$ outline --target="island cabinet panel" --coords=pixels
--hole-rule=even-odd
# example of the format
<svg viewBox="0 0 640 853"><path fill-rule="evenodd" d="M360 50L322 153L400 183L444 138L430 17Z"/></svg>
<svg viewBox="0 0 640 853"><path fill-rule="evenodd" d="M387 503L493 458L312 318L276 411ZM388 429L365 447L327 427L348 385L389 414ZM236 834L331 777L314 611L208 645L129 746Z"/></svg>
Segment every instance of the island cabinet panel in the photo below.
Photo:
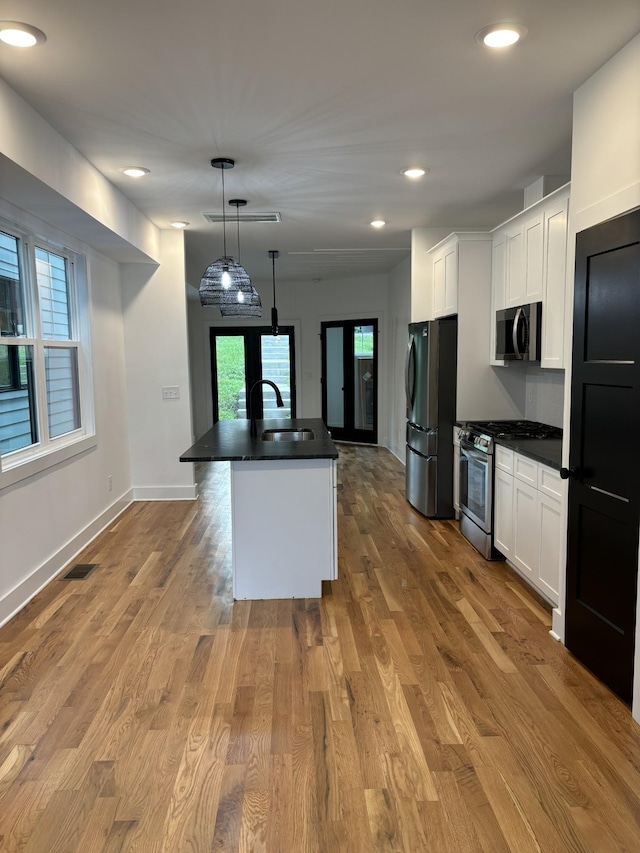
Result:
<svg viewBox="0 0 640 853"><path fill-rule="evenodd" d="M238 599L315 598L321 596L323 580L336 579L336 462L331 459L236 461L231 463L233 595Z"/></svg>

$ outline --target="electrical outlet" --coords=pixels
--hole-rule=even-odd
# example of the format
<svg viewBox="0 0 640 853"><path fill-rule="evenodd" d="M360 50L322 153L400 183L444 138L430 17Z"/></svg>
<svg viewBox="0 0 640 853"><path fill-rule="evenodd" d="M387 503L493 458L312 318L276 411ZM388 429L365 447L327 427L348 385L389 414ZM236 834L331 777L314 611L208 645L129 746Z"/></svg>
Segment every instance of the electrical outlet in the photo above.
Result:
<svg viewBox="0 0 640 853"><path fill-rule="evenodd" d="M112 475L108 475L108 491L111 492L112 490L113 483L112 480Z"/></svg>
<svg viewBox="0 0 640 853"><path fill-rule="evenodd" d="M162 386L162 398L165 400L175 400L180 398L180 390L179 386Z"/></svg>

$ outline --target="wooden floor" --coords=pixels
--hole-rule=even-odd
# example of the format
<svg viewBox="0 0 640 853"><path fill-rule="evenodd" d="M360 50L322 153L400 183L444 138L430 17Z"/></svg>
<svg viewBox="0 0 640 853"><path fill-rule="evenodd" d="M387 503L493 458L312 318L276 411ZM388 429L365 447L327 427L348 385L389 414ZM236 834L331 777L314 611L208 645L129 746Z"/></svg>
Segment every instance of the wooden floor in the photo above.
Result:
<svg viewBox="0 0 640 853"><path fill-rule="evenodd" d="M626 708L549 636L550 613L502 563L486 563L459 535L454 522L429 522L404 501L403 467L384 449L342 446L339 465L339 580L327 585L322 600L231 602L228 467L222 463L203 466L200 502L135 503L79 557L78 562L100 564L86 581L55 581L0 632L0 849L30 853L121 851L269 851L273 853L402 851L440 853L536 853L640 851L640 731Z"/></svg>

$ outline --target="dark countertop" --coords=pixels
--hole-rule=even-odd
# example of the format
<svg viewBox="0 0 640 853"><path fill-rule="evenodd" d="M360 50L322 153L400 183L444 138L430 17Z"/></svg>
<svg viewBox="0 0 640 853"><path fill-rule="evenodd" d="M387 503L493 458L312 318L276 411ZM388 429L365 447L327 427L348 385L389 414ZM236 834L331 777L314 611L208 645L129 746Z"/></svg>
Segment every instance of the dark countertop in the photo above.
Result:
<svg viewBox="0 0 640 853"><path fill-rule="evenodd" d="M559 470L561 466L562 448L562 439L554 439L550 438L538 439L510 439L496 438L495 443L509 448L521 454L544 464L554 469Z"/></svg>
<svg viewBox="0 0 640 853"><path fill-rule="evenodd" d="M314 430L316 438L312 440L300 441L265 441L250 436L250 420L219 421L192 446L180 456L180 462L225 461L245 461L299 459L338 459L338 452L323 421L319 418L314 419L306 418L275 418L257 421L258 436L266 429L306 428Z"/></svg>

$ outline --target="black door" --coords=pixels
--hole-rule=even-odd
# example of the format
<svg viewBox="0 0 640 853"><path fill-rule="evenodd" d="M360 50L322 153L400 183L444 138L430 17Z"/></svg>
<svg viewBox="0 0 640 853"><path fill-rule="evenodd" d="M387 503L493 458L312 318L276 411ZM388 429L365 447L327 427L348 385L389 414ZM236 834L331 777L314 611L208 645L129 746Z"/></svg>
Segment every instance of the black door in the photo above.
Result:
<svg viewBox="0 0 640 853"><path fill-rule="evenodd" d="M261 385L256 388L253 400L258 418L296 418L296 399L294 333L293 327L280 327L278 336L273 335L270 327L211 327L210 334L213 421L243 419L247 418L248 395L255 382L260 379L268 379L275 382L281 392L284 404L283 408L276 407L275 391L269 386Z"/></svg>
<svg viewBox="0 0 640 853"><path fill-rule="evenodd" d="M322 418L335 439L354 442L377 443L377 339L378 334L377 319L333 321L321 323L322 361Z"/></svg>
<svg viewBox="0 0 640 853"><path fill-rule="evenodd" d="M627 703L631 703L632 693L637 582L640 488L640 376L640 209L577 234L572 387L571 392L570 464L569 497L566 626L566 645L577 657Z"/></svg>

